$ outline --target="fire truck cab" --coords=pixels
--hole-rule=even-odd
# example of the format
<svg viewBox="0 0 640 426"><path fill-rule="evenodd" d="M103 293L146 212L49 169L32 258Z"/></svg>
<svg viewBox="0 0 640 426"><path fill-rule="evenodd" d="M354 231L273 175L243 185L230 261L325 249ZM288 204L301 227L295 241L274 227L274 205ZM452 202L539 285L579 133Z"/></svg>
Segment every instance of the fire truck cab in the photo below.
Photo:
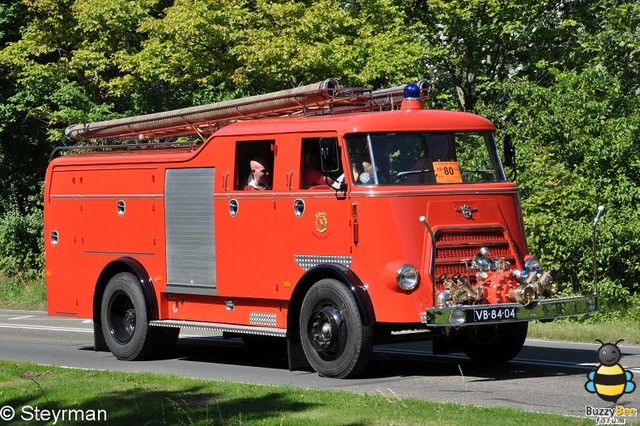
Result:
<svg viewBox="0 0 640 426"><path fill-rule="evenodd" d="M108 140L98 145L66 147L49 165L45 183L45 237L48 314L94 319L95 349L107 348L120 360L142 359L175 344L180 328L204 328L242 336L268 336L287 340L290 369L310 368L327 377L351 377L365 369L375 342L403 335L434 339L434 348L455 346L477 362L506 362L518 353L526 338L528 322L587 313L595 309L595 295L553 298L557 286L527 249L517 187L506 178L494 138L495 126L480 116L460 112L422 109L422 102L428 86L423 83L373 92L362 89L341 89L333 79L318 84L260 96L156 114L71 126L66 133L74 141Z"/></svg>

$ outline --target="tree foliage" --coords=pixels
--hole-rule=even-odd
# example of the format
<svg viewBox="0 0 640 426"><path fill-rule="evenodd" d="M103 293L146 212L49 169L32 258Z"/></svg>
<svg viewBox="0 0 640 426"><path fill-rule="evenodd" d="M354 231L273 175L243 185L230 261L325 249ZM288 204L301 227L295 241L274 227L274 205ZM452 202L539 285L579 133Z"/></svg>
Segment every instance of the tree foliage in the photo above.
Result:
<svg viewBox="0 0 640 426"><path fill-rule="evenodd" d="M331 0L296 2L277 2L263 0L257 1L255 14L251 15L244 38L236 50L243 65L243 78L261 85L261 89L274 89L272 81L288 81L293 84L307 83L328 77L335 77L351 85L369 85L384 87L402 81L421 77L421 65L430 45L416 42L424 32L424 25L417 23L408 24L401 9L389 0L373 0L358 2L342 2Z"/></svg>
<svg viewBox="0 0 640 426"><path fill-rule="evenodd" d="M13 235L37 235L24 229L38 226L37 209L42 178L51 146L63 143L62 132L68 124L164 110L277 90L334 77L343 84L379 88L427 77L435 83L437 105L485 114L497 124L500 135L510 133L518 143L519 182L530 250L554 269L557 280L570 288L585 290L591 283L591 224L598 204L607 208L600 232L601 291L612 301L623 301L640 289L632 278L639 270L640 236L636 206L640 197L639 111L640 87L640 4L629 0L534 0L526 2L509 0L286 0L10 0L0 5L0 229L5 240ZM37 253L39 245L15 248Z"/></svg>

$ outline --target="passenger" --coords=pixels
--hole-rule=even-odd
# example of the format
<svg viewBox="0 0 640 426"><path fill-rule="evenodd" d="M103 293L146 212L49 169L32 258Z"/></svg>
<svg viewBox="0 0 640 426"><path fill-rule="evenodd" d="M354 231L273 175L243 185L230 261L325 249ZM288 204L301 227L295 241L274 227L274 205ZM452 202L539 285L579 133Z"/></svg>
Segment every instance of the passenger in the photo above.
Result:
<svg viewBox="0 0 640 426"><path fill-rule="evenodd" d="M267 162L260 158L255 158L250 161L250 166L251 170L247 185L243 188L246 190L264 190L271 189L270 184L270 172L266 166Z"/></svg>
<svg viewBox="0 0 640 426"><path fill-rule="evenodd" d="M372 184L374 179L373 172L373 167L371 163L367 161L363 161L361 162L354 162L352 165L352 173L354 182L359 183L368 184Z"/></svg>

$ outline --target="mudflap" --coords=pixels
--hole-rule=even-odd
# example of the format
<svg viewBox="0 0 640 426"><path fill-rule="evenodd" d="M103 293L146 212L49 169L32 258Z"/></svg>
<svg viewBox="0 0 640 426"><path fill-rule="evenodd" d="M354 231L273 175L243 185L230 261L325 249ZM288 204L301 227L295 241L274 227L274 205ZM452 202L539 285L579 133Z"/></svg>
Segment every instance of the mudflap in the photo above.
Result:
<svg viewBox="0 0 640 426"><path fill-rule="evenodd" d="M109 350L106 343L103 333L101 323L99 320L94 319L93 326L94 324L94 351L107 351Z"/></svg>
<svg viewBox="0 0 640 426"><path fill-rule="evenodd" d="M305 354L301 343L299 339L287 338L287 350L289 370L292 371L296 370L305 371L313 371L313 370L307 359Z"/></svg>

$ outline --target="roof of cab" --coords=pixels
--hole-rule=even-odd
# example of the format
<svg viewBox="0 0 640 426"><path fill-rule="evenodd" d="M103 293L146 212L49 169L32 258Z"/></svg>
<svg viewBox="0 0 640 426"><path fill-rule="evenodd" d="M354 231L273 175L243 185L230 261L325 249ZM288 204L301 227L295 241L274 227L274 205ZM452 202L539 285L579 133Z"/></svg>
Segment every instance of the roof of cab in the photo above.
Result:
<svg viewBox="0 0 640 426"><path fill-rule="evenodd" d="M306 117L266 119L236 122L222 128L212 135L216 137L221 136L289 133L323 131L334 131L340 134L367 132L454 131L493 131L496 127L488 120L478 115L456 111L415 109L413 110L404 110L316 116Z"/></svg>

